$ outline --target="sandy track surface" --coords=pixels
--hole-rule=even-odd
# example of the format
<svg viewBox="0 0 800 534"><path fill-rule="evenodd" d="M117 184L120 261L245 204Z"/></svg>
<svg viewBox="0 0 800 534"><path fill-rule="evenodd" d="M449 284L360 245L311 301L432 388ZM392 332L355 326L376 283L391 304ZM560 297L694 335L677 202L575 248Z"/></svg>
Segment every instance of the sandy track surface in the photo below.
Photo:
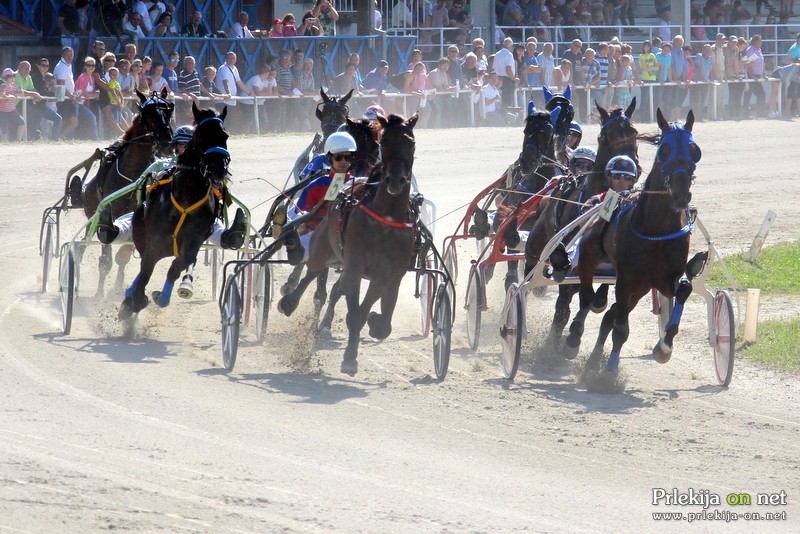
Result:
<svg viewBox="0 0 800 534"><path fill-rule="evenodd" d="M331 338L311 347L308 302L290 321L271 309L268 339L257 345L252 326L245 330L235 371L226 375L221 368L219 315L207 266L197 267L195 299L144 310L130 333L115 321L119 292L95 300L96 258L89 252L81 267L81 285L71 336L61 336L56 274L43 295L37 241L41 211L61 196L65 170L90 154L94 144L5 146L0 180L4 193L0 261L3 283L0 298L0 530L12 532L88 532L113 529L140 532L327 532L610 532L687 531L686 521L655 521L653 512L702 513L703 505L652 505L654 488L720 495L724 504L706 510L740 513L738 521L707 520L692 524L692 531L797 532L800 526L799 484L800 396L796 377L738 360L730 389L716 387L703 299L690 298L671 363L658 366L648 354L657 337L656 321L644 300L632 315L632 335L623 351L624 394L589 394L565 364L547 373L532 373L533 354L552 316L554 295L528 300L529 333L516 382L504 383L498 363L497 317L502 304L502 276L489 283L490 303L479 352L468 350L462 307L466 278L461 272L450 372L442 384L433 379L431 339L419 336L419 309L409 276L404 283L390 339L377 343L363 336L359 374L353 379L338 372L346 334L340 310ZM723 253L747 248L768 208L779 214L768 241L796 239L800 225L797 197L795 122L696 124L695 136L704 153L693 190L700 216ZM464 205L519 154L520 129L419 131L415 170L425 194L438 205L437 243L457 224ZM234 191L254 209L258 224L308 136L232 139ZM797 302L777 298L763 302L762 316L798 316ZM786 520L752 522L741 517L744 512L786 512ZM756 494L786 492L786 505L755 505ZM728 493L751 493L753 506L725 505ZM63 233L72 234L82 221L74 210L64 218ZM591 346L600 319L595 315L588 320L584 350ZM655 150L643 146L639 151L648 170ZM584 139L596 139L597 127L588 127ZM472 248L464 246L460 258L464 265ZM165 264L150 288L160 286Z"/></svg>

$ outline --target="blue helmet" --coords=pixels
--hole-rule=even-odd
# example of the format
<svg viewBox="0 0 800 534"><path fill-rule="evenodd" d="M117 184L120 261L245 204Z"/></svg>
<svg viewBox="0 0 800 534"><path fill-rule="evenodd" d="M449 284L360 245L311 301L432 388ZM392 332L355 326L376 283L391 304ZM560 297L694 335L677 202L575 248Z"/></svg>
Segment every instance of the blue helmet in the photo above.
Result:
<svg viewBox="0 0 800 534"><path fill-rule="evenodd" d="M574 121L570 123L569 130L571 132L575 132L580 135L582 135L582 129L579 123L578 123Z"/></svg>
<svg viewBox="0 0 800 534"><path fill-rule="evenodd" d="M184 125L179 127L174 131L172 139L172 144L181 143L183 142L188 143L192 139L195 129L195 127L191 125Z"/></svg>

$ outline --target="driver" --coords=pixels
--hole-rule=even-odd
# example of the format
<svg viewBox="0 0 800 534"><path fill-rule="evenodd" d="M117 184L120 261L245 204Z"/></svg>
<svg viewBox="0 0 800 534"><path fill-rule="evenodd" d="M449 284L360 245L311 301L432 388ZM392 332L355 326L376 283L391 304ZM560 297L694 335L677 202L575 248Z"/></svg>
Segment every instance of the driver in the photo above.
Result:
<svg viewBox="0 0 800 534"><path fill-rule="evenodd" d="M335 174L344 174L345 181L349 181L352 177L349 172L357 147L354 139L348 132L335 132L329 136L325 143L324 150L330 172L315 179L302 191L293 209L289 210L288 219L293 220L313 209L320 202L324 200ZM289 261L292 265L296 265L308 259L308 248L312 234L327 213L328 207L327 202L312 218L301 224L286 237L285 244Z"/></svg>
<svg viewBox="0 0 800 534"><path fill-rule="evenodd" d="M156 159L141 175L139 181L146 179L149 183L157 181L157 178L176 165L177 159L186 149L194 133L195 127L191 125L184 125L176 128L172 139L173 155L169 158ZM100 213L96 234L99 241L104 244L110 244L118 239L128 241L132 239L132 226L133 212L124 214L111 222L111 205L107 204ZM213 230L207 242L228 249L238 249L243 245L246 228L246 223L243 211L238 208L233 222L230 229L226 230L221 219L215 219Z"/></svg>
<svg viewBox="0 0 800 534"><path fill-rule="evenodd" d="M579 123L573 121L570 125L568 132L567 143L568 148L572 150L576 149L579 146L582 139L582 129Z"/></svg>
<svg viewBox="0 0 800 534"><path fill-rule="evenodd" d="M605 170L606 185L612 190L631 201L635 201L638 195L630 196L634 185L638 176L638 168L636 164L630 157L624 155L620 155L611 158L607 164ZM604 201L607 191L606 191L592 197L586 202L584 210Z"/></svg>

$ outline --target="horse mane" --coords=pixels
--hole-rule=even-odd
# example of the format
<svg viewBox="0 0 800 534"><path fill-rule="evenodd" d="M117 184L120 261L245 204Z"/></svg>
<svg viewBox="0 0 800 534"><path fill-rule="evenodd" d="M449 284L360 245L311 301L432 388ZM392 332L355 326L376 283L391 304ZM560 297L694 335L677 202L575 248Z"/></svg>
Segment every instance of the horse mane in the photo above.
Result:
<svg viewBox="0 0 800 534"><path fill-rule="evenodd" d="M400 115L392 113L386 117L387 122L386 126L392 126L404 123L405 122L405 118Z"/></svg>
<svg viewBox="0 0 800 534"><path fill-rule="evenodd" d="M124 133L122 137L122 141L123 143L131 141L136 137L135 132L137 132L141 126L142 118L141 113L136 114L130 126Z"/></svg>
<svg viewBox="0 0 800 534"><path fill-rule="evenodd" d="M661 133L655 133L653 134L640 134L636 137L638 141L643 141L654 146L659 145Z"/></svg>

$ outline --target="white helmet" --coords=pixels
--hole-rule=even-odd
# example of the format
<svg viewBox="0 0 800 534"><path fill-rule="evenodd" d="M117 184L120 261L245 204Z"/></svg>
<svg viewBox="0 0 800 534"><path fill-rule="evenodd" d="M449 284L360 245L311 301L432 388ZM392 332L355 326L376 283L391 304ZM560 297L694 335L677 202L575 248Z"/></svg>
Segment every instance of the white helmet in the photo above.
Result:
<svg viewBox="0 0 800 534"><path fill-rule="evenodd" d="M329 136L325 142L324 149L325 153L334 153L332 154L347 152L357 152L357 146L353 137L348 132L335 132Z"/></svg>
<svg viewBox="0 0 800 534"><path fill-rule="evenodd" d="M606 172L609 172L613 174L624 174L635 178L638 174L638 169L636 164L630 157L623 155L619 155L610 159L606 166Z"/></svg>
<svg viewBox="0 0 800 534"><path fill-rule="evenodd" d="M578 159L584 159L589 160L592 162L596 162L596 151L589 147L581 146L574 149L572 152L571 162Z"/></svg>

